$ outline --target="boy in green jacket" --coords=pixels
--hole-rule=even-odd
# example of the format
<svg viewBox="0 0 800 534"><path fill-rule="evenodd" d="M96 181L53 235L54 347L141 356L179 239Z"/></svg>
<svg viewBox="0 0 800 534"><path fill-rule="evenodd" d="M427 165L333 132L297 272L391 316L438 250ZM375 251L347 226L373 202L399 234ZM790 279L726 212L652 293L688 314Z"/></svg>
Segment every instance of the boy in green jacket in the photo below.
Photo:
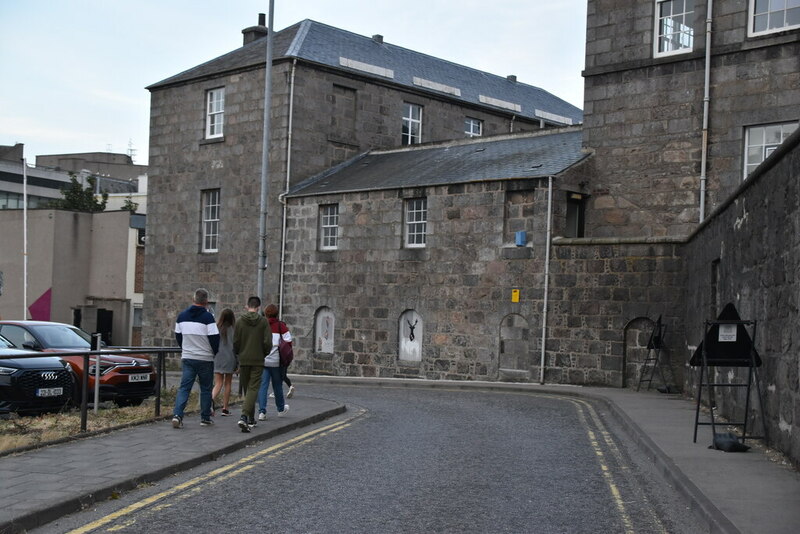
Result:
<svg viewBox="0 0 800 534"><path fill-rule="evenodd" d="M261 299L256 296L251 296L248 300L245 313L236 321L234 329L234 350L239 355L240 373L240 381L245 393L241 417L237 424L242 432L249 432L256 424L254 416L256 400L260 386L265 356L270 353L272 346L272 332L269 324L265 317L260 313Z"/></svg>

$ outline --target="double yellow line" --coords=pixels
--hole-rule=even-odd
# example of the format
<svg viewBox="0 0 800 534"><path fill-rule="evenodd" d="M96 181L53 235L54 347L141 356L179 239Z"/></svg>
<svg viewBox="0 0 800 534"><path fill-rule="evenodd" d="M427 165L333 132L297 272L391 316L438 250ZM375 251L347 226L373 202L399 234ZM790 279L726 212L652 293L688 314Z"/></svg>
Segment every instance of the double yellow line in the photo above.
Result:
<svg viewBox="0 0 800 534"><path fill-rule="evenodd" d="M624 459L622 454L594 408L589 402L580 399L558 396L556 398L567 400L576 406L577 412L586 430L588 438L597 458L603 476L622 521L626 534L635 534L635 529L631 518L608 463L604 447L616 460L618 465L623 466L627 463ZM658 534L666 534L667 530L654 511L652 506L645 506L649 512L652 527ZM587 419L586 412L603 440L598 438Z"/></svg>
<svg viewBox="0 0 800 534"><path fill-rule="evenodd" d="M129 515L152 506L150 511L154 511L171 506L172 504L157 504L169 497L184 493L187 494L201 491L204 485L215 483L234 477L255 467L263 462L267 456L283 453L297 446L308 443L328 434L342 430L350 426L354 420L364 414L366 410L360 410L347 419L316 429L261 450L248 456L177 485L169 489L134 503L93 522L68 532L71 534L85 534L125 518ZM120 530L133 523L133 520L128 520L117 526L110 527L108 531Z"/></svg>

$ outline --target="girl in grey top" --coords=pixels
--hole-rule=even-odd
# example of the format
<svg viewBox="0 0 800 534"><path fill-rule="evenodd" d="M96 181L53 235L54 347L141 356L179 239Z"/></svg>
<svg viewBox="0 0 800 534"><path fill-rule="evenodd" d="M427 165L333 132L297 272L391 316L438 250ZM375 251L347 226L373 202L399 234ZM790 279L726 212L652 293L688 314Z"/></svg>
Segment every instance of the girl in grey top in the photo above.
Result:
<svg viewBox="0 0 800 534"><path fill-rule="evenodd" d="M233 374L238 371L238 360L233 347L235 317L232 309L226 308L221 313L217 323L220 334L220 343L218 352L214 360L214 378L215 382L212 394L212 398L216 399L221 390L223 394L223 404L221 412L222 416L230 416L229 404L232 386L232 382Z"/></svg>

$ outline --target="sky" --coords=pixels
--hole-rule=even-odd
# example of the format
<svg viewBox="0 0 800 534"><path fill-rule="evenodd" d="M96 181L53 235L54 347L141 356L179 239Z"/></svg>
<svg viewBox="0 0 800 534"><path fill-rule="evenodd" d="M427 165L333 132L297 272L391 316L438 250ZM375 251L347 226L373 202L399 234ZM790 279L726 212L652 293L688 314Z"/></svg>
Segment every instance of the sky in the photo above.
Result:
<svg viewBox="0 0 800 534"><path fill-rule="evenodd" d="M0 84L0 145L25 144L24 157L33 165L36 155L93 152L135 153L134 163L147 165L149 126L149 93L145 87L242 46L242 29L258 24L258 13L269 13L269 0L229 0L225 2L205 0L0 0L0 65L5 83ZM381 34L386 42L501 76L516 75L519 82L540 87L582 109L583 105L583 81L580 73L584 67L586 0L404 0L274 0L274 28L280 30L306 18L366 36Z"/></svg>

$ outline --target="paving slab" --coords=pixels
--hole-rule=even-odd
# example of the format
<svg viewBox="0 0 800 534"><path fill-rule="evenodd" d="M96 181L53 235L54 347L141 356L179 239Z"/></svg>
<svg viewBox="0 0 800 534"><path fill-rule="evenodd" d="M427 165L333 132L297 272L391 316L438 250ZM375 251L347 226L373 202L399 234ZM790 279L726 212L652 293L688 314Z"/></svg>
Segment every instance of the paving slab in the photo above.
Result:
<svg viewBox="0 0 800 534"><path fill-rule="evenodd" d="M260 441L312 424L345 412L345 405L324 399L304 398L299 402L292 402L292 411L282 418L274 417L259 423L251 433L242 433L237 425L238 417L216 417L214 426L202 427L198 415L186 414L183 429L174 429L168 419L11 455L0 457L0 498L4 504L0 511L0 534L18 533L43 525L67 514L75 512L92 503L107 499L115 493L130 490L143 483L153 482Z"/></svg>

